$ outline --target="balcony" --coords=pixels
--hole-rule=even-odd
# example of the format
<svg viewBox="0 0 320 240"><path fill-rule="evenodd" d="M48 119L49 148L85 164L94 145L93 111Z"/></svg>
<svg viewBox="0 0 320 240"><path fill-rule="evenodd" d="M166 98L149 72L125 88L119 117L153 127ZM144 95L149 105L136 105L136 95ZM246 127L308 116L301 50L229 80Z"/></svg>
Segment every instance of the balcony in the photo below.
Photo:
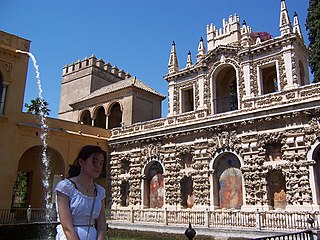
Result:
<svg viewBox="0 0 320 240"><path fill-rule="evenodd" d="M215 114L217 114L231 111L236 110L238 110L238 100L236 95L229 95L231 96L222 97L214 99L213 100L213 104L215 111L214 109Z"/></svg>

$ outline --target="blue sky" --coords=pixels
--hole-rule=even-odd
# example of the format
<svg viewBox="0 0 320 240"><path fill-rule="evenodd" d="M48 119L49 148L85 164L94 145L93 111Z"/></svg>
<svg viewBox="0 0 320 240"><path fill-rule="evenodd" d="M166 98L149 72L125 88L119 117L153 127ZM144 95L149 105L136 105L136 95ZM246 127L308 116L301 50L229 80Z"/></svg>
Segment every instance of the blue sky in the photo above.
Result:
<svg viewBox="0 0 320 240"><path fill-rule="evenodd" d="M188 52L190 49L194 63L200 37L206 38L206 25L214 23L218 28L222 27L222 19L237 13L240 17L240 21L246 20L248 26L252 27L254 31L267 31L275 37L279 35L280 0L204 0L200 1L182 0L163 0L159 1L135 0L97 0L93 1L83 0L56 0L52 1L38 0L0 0L0 29L31 41L31 51L36 58L39 66L44 98L49 104L51 110L50 117L58 117L62 68L66 65L94 54L98 58L110 63L138 78L162 94L167 95L167 82L162 78L167 72L167 67L172 41L176 42L177 55L180 68L185 67ZM298 13L305 41L307 42L307 34L305 30L305 22L309 0L286 0L290 17L292 22L294 11ZM38 96L35 71L30 61L28 73L25 96L26 104ZM167 101L165 100L162 106L162 115L167 116Z"/></svg>

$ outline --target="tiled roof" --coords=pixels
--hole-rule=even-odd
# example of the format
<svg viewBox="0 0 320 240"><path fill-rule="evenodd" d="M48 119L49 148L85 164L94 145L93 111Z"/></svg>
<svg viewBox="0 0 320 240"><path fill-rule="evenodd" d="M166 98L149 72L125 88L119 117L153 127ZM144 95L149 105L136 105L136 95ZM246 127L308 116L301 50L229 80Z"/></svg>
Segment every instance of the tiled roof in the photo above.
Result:
<svg viewBox="0 0 320 240"><path fill-rule="evenodd" d="M100 96L110 93L118 91L123 89L128 88L133 86L140 89L151 93L159 96L165 98L165 96L159 93L135 77L131 77L131 78L123 80L121 80L115 83L108 85L97 90L93 92L87 96L78 100L77 102L81 102L84 101Z"/></svg>

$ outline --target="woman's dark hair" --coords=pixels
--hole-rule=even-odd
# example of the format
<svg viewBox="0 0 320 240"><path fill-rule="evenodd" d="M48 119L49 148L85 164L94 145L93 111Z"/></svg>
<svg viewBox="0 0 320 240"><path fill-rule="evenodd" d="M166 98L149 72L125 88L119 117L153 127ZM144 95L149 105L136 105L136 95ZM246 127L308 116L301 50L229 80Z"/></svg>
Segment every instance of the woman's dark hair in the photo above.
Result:
<svg viewBox="0 0 320 240"><path fill-rule="evenodd" d="M104 161L106 161L106 152L99 147L100 146L90 145L85 145L80 151L78 155L74 161L72 165L69 165L68 176L68 178L71 178L79 175L80 173L81 167L79 163L79 159L87 160L92 154L103 154L104 158Z"/></svg>

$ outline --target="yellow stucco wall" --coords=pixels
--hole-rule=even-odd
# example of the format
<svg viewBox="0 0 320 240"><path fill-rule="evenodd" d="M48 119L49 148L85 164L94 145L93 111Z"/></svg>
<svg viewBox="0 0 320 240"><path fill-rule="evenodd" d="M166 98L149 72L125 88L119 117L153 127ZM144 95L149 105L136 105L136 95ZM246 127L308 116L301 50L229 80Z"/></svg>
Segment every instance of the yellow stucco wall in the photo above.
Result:
<svg viewBox="0 0 320 240"><path fill-rule="evenodd" d="M8 84L3 114L0 112L0 163L1 167L0 182L0 208L11 208L13 188L17 173L20 170L27 171L32 173L31 185L27 204L33 207L44 207L43 192L41 182L42 172L40 160L41 144L40 138L41 130L37 122L37 116L26 113L22 113L22 107L24 95L26 77L28 66L28 55L14 52L17 48L28 52L30 41L29 41L16 36L0 31L0 72L1 80ZM101 129L48 117L47 121L49 128L47 139L48 147L48 153L51 157L52 168L51 179L52 183L54 174L65 174L68 169L68 165L72 163L82 146L89 144L101 146L104 150L108 151L107 143L107 139L110 135L109 131L105 129ZM107 186L106 179L100 179L99 182Z"/></svg>

